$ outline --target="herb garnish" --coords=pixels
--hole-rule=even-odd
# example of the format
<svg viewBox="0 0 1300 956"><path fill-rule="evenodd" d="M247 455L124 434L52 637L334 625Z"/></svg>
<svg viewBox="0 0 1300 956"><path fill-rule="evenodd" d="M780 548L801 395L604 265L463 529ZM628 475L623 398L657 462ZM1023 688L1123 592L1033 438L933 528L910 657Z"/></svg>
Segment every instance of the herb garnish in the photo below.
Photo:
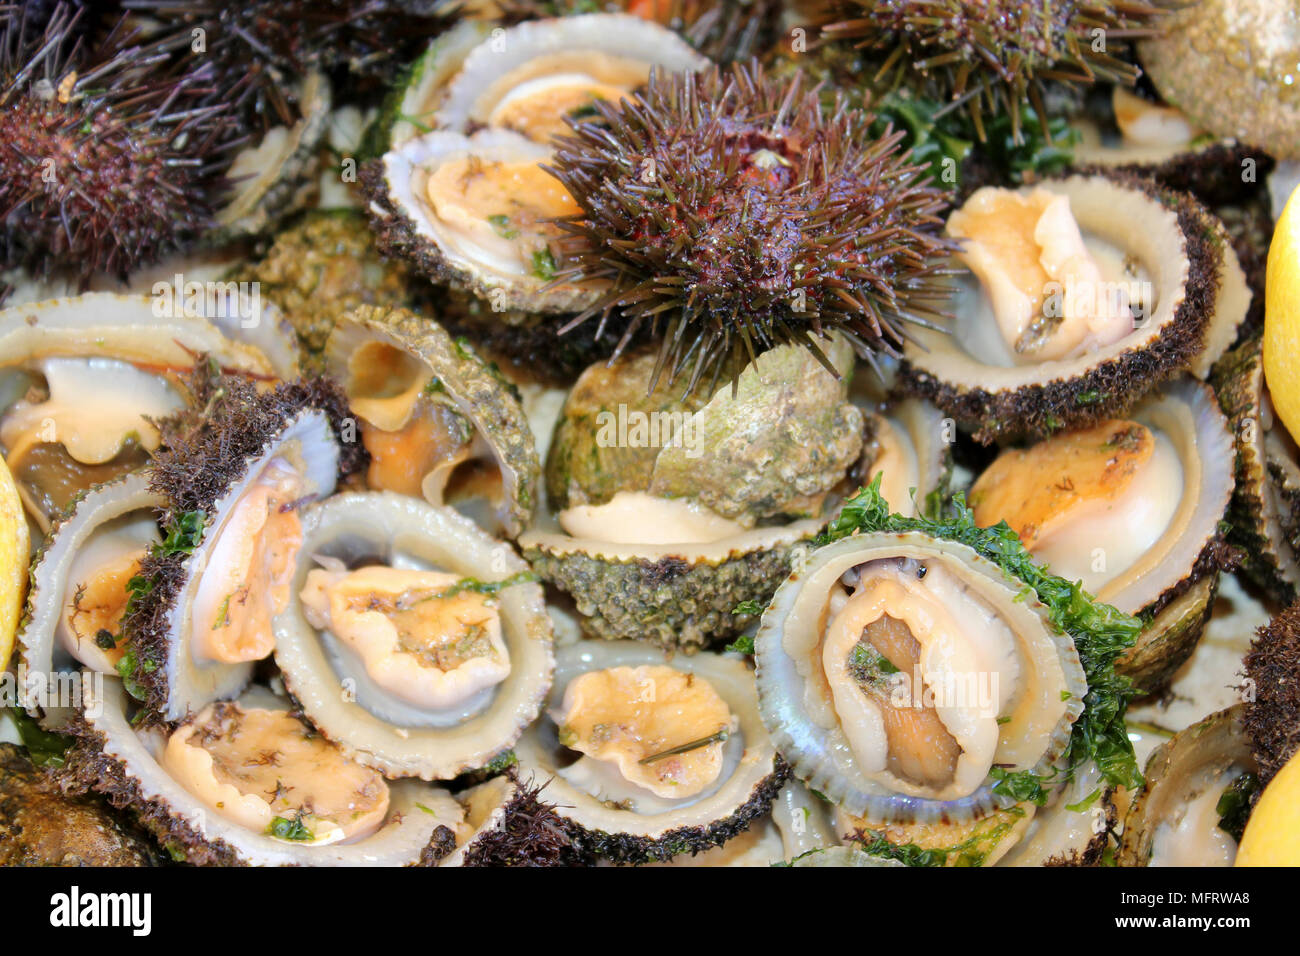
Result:
<svg viewBox="0 0 1300 956"><path fill-rule="evenodd" d="M67 752L74 742L72 737L42 729L37 722L20 707L10 707L8 711L22 743L27 750L29 758L35 766L58 768L64 765Z"/></svg>
<svg viewBox="0 0 1300 956"><path fill-rule="evenodd" d="M519 230L511 226L509 217L504 214L495 214L487 217L487 220L497 234L501 237L508 240L513 240L519 236Z"/></svg>
<svg viewBox="0 0 1300 956"><path fill-rule="evenodd" d="M284 840L300 842L306 842L314 839L314 835L311 831L303 822L303 813L298 811L292 819L279 816L274 817L268 826L267 831L268 835Z"/></svg>
<svg viewBox="0 0 1300 956"><path fill-rule="evenodd" d="M549 249L545 247L533 252L531 257L532 269L532 275L536 278L549 281L555 277L556 271L556 263Z"/></svg>
<svg viewBox="0 0 1300 956"><path fill-rule="evenodd" d="M712 734L642 758L637 762L642 765L647 765L669 757L686 753L713 743L724 742L730 737L730 731L725 727Z"/></svg>
<svg viewBox="0 0 1300 956"><path fill-rule="evenodd" d="M497 581L483 581L472 578L463 578L441 591L422 595L411 600L407 606L427 601L449 599L465 592L469 592L486 595L493 595L507 588L520 584L537 582L541 579L533 571L521 571Z"/></svg>
<svg viewBox="0 0 1300 956"><path fill-rule="evenodd" d="M754 654L754 639L752 635L743 635L736 638L736 640L725 646L724 651L749 655Z"/></svg>

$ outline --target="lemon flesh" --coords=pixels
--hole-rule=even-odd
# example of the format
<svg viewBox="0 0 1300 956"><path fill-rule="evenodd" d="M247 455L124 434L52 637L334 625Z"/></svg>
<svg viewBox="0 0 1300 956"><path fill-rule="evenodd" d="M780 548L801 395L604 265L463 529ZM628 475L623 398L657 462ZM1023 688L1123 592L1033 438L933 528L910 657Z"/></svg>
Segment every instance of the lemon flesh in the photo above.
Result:
<svg viewBox="0 0 1300 956"><path fill-rule="evenodd" d="M4 461L0 458L0 671L4 670L11 656L15 634L22 609L28 577L29 537L28 526L16 486Z"/></svg>
<svg viewBox="0 0 1300 956"><path fill-rule="evenodd" d="M1300 437L1300 188L1290 197L1275 227L1267 259L1263 356L1265 377L1277 415L1293 437Z"/></svg>
<svg viewBox="0 0 1300 956"><path fill-rule="evenodd" d="M1292 757L1261 794L1245 828L1235 861L1235 866L1300 866L1300 760L1298 756Z"/></svg>

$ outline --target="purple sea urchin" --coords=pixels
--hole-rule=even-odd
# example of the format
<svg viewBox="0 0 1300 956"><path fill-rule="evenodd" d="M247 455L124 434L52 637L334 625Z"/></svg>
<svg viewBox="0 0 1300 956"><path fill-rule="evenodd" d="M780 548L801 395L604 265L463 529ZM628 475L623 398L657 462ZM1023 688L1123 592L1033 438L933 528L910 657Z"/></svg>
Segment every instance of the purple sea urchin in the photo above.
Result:
<svg viewBox="0 0 1300 956"><path fill-rule="evenodd" d="M258 116L268 125L293 122L299 114L293 91L297 80L307 72L345 67L358 75L387 80L457 18L456 4L450 0L268 0L232 4L217 0L124 0L124 8L160 21L163 35L157 42L159 48L214 64L223 93L233 104Z"/></svg>
<svg viewBox="0 0 1300 956"><path fill-rule="evenodd" d="M998 0L840 0L833 8L835 21L823 27L824 37L854 42L860 48L883 57L872 84L885 88L895 86L910 72L921 93L932 98L967 107L980 137L984 139L983 112L1010 114L1014 134L1019 138L1021 105L1028 99L1039 117L1049 115L1044 106L1043 81L1089 84L1097 80L1132 85L1140 71L1120 55L1127 40L1153 34L1153 21L1163 13L1160 7L1142 0L1050 0L1031 4Z"/></svg>
<svg viewBox="0 0 1300 956"><path fill-rule="evenodd" d="M162 56L133 45L121 23L97 48L88 50L77 30L82 11L61 4L40 23L23 11L10 11L0 21L0 210L4 214L3 262L45 274L56 264L76 268L83 279L100 270L123 275L195 240L211 222L213 194L223 186L220 176L230 116L222 106L203 103L210 91L211 74L203 70L182 75L162 64Z"/></svg>
<svg viewBox="0 0 1300 956"><path fill-rule="evenodd" d="M798 343L819 351L816 337L838 330L865 356L902 344L905 322L925 322L945 294L942 259L950 247L938 235L945 199L899 151L899 132L876 139L868 132L872 116L839 103L824 112L816 92L804 90L799 73L786 83L771 79L755 65L695 75L653 75L641 100L599 105L600 119L573 124L574 135L561 138L551 172L565 185L583 212L559 222L566 235L556 244L563 257L555 280L609 284L601 300L565 325L565 331L599 314L602 330L615 320L621 325L616 355L644 333L663 336L659 368L674 376L691 365L692 384L730 358L751 357L777 344Z"/></svg>

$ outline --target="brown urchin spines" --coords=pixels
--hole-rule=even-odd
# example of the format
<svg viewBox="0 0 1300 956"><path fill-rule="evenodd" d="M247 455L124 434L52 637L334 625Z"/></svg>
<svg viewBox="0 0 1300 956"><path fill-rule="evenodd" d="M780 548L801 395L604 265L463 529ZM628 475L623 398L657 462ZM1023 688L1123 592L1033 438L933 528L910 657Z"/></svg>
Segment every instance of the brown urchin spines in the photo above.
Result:
<svg viewBox="0 0 1300 956"><path fill-rule="evenodd" d="M161 35L156 46L183 57L190 55L213 66L224 97L247 116L259 118L265 126L296 121L300 110L292 88L309 71L346 68L357 77L392 82L405 63L415 58L429 41L453 24L461 13L455 0L246 0L234 4L223 0L125 0L123 7L158 21Z"/></svg>
<svg viewBox="0 0 1300 956"><path fill-rule="evenodd" d="M551 171L570 192L583 212L559 221L561 265L555 281L609 283L601 301L569 323L570 328L599 314L602 328L614 320L619 337L618 354L649 326L663 339L663 364L673 376L689 367L694 380L732 358L749 357L779 344L801 344L817 350L816 338L835 330L847 335L861 354L895 351L905 338L904 323L934 318L947 294L945 260L952 247L939 236L946 199L899 150L900 133L872 137L870 115L840 103L824 111L817 91L804 89L800 74L781 82L753 64L694 75L654 74L640 100L599 105L600 118L573 124L573 135L560 138Z"/></svg>
<svg viewBox="0 0 1300 956"><path fill-rule="evenodd" d="M1300 748L1300 604L1293 604L1277 614L1267 625L1260 627L1244 660L1244 670L1253 694L1245 709L1244 726L1252 742L1252 750L1260 769L1261 783L1268 783Z"/></svg>
<svg viewBox="0 0 1300 956"><path fill-rule="evenodd" d="M967 107L980 137L984 138L983 112L1010 114L1014 136L1020 138L1020 112L1027 99L1039 116L1044 116L1043 81L1089 84L1099 80L1132 86L1140 71L1121 55L1126 41L1154 33L1153 25L1164 10L1143 0L1045 0L1033 3L1003 0L839 0L831 6L831 20L822 29L825 38L850 42L877 58L878 68L872 82L884 88L897 83L910 71L912 84L931 97Z"/></svg>
<svg viewBox="0 0 1300 956"><path fill-rule="evenodd" d="M167 58L137 45L120 23L101 44L89 50L78 28L83 11L61 4L39 23L22 10L0 14L0 212L4 217L3 262L47 274L56 261L77 270L83 279L100 270L122 276L192 242L212 223L212 196L225 186L219 175L230 144L229 115L221 105L209 102L211 77L208 71L181 72L163 62Z"/></svg>

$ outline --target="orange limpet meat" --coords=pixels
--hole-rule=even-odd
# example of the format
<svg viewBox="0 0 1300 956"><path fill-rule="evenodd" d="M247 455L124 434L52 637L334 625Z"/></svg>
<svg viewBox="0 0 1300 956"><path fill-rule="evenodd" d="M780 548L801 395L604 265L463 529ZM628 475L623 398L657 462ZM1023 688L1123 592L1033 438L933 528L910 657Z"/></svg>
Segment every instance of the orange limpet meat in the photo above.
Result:
<svg viewBox="0 0 1300 956"><path fill-rule="evenodd" d="M1137 422L1109 419L1093 427L1060 434L1024 450L1014 449L1002 453L974 484L971 497L976 523L988 527L1004 519L1030 550L1059 525L1070 520L1072 511L1087 502L1112 501L1119 499L1155 452L1155 438L1150 430Z"/></svg>

